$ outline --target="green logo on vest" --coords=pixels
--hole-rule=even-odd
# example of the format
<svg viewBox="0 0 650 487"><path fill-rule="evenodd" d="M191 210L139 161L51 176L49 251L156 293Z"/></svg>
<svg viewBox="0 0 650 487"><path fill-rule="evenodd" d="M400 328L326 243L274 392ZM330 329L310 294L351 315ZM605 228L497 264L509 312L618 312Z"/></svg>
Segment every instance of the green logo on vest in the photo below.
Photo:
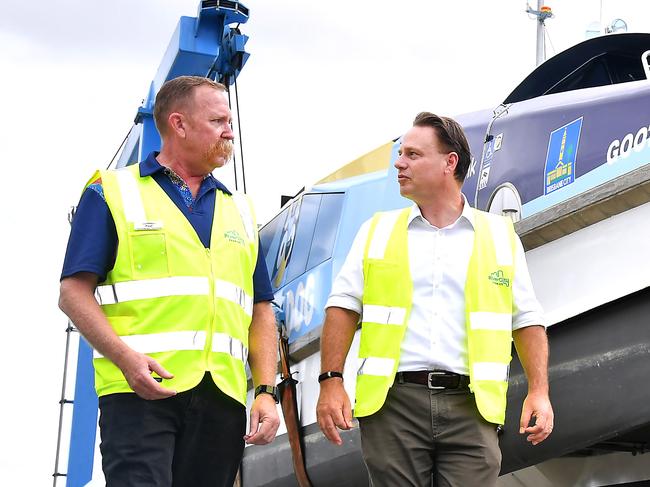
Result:
<svg viewBox="0 0 650 487"><path fill-rule="evenodd" d="M229 230L225 232L224 231L224 236L228 241L242 245L244 244L244 240L239 234L236 230Z"/></svg>
<svg viewBox="0 0 650 487"><path fill-rule="evenodd" d="M504 274L502 270L497 270L499 271L492 272L488 277L489 280L495 284L501 286L510 287L510 279L505 277L504 278Z"/></svg>

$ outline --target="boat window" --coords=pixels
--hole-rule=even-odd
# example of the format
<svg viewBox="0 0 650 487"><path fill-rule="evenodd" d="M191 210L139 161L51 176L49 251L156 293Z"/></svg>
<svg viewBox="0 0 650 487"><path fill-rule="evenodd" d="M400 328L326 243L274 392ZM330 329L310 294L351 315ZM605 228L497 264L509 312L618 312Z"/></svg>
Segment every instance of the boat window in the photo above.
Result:
<svg viewBox="0 0 650 487"><path fill-rule="evenodd" d="M642 65L637 57L629 56L617 53L609 53L592 59L551 88L546 94L550 94L564 92L574 90L641 80L645 79L645 74Z"/></svg>
<svg viewBox="0 0 650 487"><path fill-rule="evenodd" d="M290 257L288 262L285 283L289 282L302 274L306 271L309 254L321 200L321 194L307 194L302 197L295 234Z"/></svg>
<svg viewBox="0 0 650 487"><path fill-rule="evenodd" d="M650 33L627 33L601 36L580 43L556 55L540 65L516 87L514 91L505 99L504 104L515 103L541 96L582 89L645 80L646 78L642 56L650 47Z"/></svg>
<svg viewBox="0 0 650 487"><path fill-rule="evenodd" d="M274 281L277 276L276 262L281 241L282 235L282 230L291 206L287 206L260 230L260 245L265 257L266 266L271 280Z"/></svg>
<svg viewBox="0 0 650 487"><path fill-rule="evenodd" d="M329 259L332 255L343 204L343 193L333 193L331 194L323 194L312 241L311 249L307 265L308 270Z"/></svg>
<svg viewBox="0 0 650 487"><path fill-rule="evenodd" d="M261 247L265 254L267 267L274 291L330 258L332 254L343 204L343 192L342 193L306 194L293 202L260 230Z"/></svg>

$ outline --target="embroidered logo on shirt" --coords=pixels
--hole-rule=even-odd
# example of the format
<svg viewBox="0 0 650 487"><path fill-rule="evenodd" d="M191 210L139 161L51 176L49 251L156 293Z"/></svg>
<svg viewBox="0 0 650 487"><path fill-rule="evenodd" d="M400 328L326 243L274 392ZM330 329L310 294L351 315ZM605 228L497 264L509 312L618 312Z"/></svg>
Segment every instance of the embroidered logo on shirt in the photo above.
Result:
<svg viewBox="0 0 650 487"><path fill-rule="evenodd" d="M489 280L495 284L501 286L510 287L510 279L505 277L504 278L504 274L502 270L497 270L499 271L492 272L488 277Z"/></svg>
<svg viewBox="0 0 650 487"><path fill-rule="evenodd" d="M231 242L236 243L242 245L244 244L244 240L236 230L229 230L225 232L224 233L224 237Z"/></svg>

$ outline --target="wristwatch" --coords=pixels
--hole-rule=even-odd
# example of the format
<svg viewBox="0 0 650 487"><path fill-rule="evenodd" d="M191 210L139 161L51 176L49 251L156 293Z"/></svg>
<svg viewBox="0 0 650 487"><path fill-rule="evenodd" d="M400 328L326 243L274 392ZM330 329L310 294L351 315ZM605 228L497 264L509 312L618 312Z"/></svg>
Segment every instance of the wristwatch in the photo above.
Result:
<svg viewBox="0 0 650 487"><path fill-rule="evenodd" d="M272 396L276 403L279 403L279 399L278 388L274 386L268 385L260 385L256 387L254 396L255 398L259 395L264 393L268 394Z"/></svg>

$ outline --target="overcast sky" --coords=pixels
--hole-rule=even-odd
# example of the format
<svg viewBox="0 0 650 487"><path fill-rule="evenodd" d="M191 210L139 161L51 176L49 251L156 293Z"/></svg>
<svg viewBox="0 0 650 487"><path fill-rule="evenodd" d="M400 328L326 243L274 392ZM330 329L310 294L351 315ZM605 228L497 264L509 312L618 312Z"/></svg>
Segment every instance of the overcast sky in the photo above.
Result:
<svg viewBox="0 0 650 487"><path fill-rule="evenodd" d="M0 18L0 58L1 80L0 155L4 178L0 199L3 228L2 277L0 284L3 335L0 344L3 389L0 411L0 485L48 485L53 471L59 398L64 355L66 318L57 310L58 280L69 229L65 215L94 169L105 167L130 127L180 15L195 15L199 0L77 0L37 1L3 0ZM240 29L250 37L246 50L252 54L238 82L248 189L256 204L261 223L278 211L280 194L293 194L353 159L402 134L418 111L427 110L448 116L497 106L535 66L535 22L525 14L525 0L508 0L497 2L403 0L397 3L380 0L350 1L248 0L252 18ZM583 40L587 24L600 18L600 0L551 2L556 17L548 22L550 55ZM630 31L650 32L650 5L632 0L602 0L602 19L606 23L619 16L627 21ZM222 176L228 185L229 173Z"/></svg>

